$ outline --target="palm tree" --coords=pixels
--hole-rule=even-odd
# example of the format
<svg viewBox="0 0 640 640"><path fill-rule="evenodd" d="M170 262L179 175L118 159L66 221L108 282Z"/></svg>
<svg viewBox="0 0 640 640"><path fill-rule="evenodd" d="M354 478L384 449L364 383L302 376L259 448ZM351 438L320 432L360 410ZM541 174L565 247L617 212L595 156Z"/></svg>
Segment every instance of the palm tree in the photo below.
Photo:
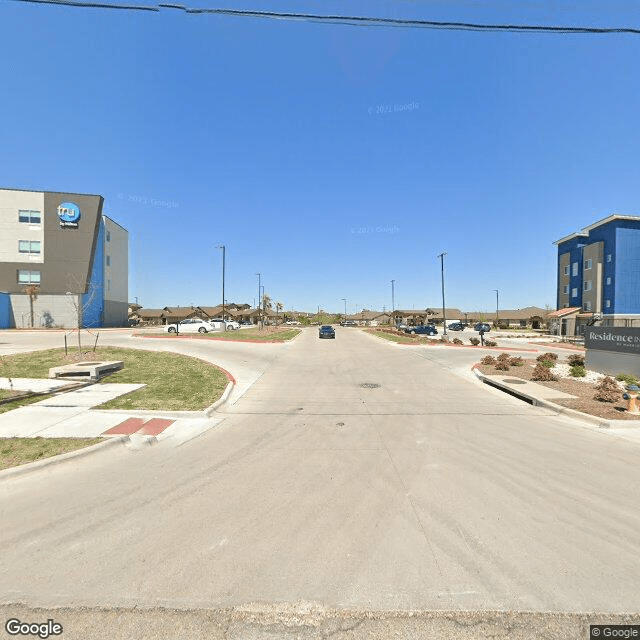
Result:
<svg viewBox="0 0 640 640"><path fill-rule="evenodd" d="M279 311L283 310L283 303L281 302L276 302L276 311L278 316Z"/></svg>

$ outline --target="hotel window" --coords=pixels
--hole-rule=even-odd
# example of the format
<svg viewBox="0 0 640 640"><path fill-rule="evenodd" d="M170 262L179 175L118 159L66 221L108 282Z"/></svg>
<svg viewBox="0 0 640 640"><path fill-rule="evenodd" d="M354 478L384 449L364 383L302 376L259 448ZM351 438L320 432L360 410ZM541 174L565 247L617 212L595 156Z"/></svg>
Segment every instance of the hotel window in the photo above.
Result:
<svg viewBox="0 0 640 640"><path fill-rule="evenodd" d="M584 291L590 291L592 288L592 281L590 280L584 282Z"/></svg>
<svg viewBox="0 0 640 640"><path fill-rule="evenodd" d="M110 291L111 286L110 288L111 282L109 278L107 281L107 290Z"/></svg>
<svg viewBox="0 0 640 640"><path fill-rule="evenodd" d="M564 285L563 288L563 294L568 294L569 292L569 287L568 285Z"/></svg>
<svg viewBox="0 0 640 640"><path fill-rule="evenodd" d="M19 253L40 254L41 252L41 241L28 241L20 240L19 243Z"/></svg>
<svg viewBox="0 0 640 640"><path fill-rule="evenodd" d="M18 284L39 284L41 281L41 271L25 270L18 270Z"/></svg>
<svg viewBox="0 0 640 640"><path fill-rule="evenodd" d="M590 259L586 259L584 262L584 269L587 270L591 269L592 267L592 260Z"/></svg>
<svg viewBox="0 0 640 640"><path fill-rule="evenodd" d="M106 241L109 242L110 242L110 232L108 229L106 232Z"/></svg>
<svg viewBox="0 0 640 640"><path fill-rule="evenodd" d="M572 266L572 274L573 276L577 276L578 274L578 262L574 262Z"/></svg>
<svg viewBox="0 0 640 640"><path fill-rule="evenodd" d="M109 266L110 266L110 257L108 254L106 257L106 265Z"/></svg>
<svg viewBox="0 0 640 640"><path fill-rule="evenodd" d="M583 307L584 311L591 311L591 303L592 302L588 301L584 303Z"/></svg>
<svg viewBox="0 0 640 640"><path fill-rule="evenodd" d="M19 210L19 222L34 224L41 224L41 212L36 210Z"/></svg>
<svg viewBox="0 0 640 640"><path fill-rule="evenodd" d="M572 291L572 296L573 298L577 298L578 296L578 290L577 288L573 288Z"/></svg>
<svg viewBox="0 0 640 640"><path fill-rule="evenodd" d="M610 300L606 300L605 302L605 306L606 308L610 308L611 304L611 301Z"/></svg>
<svg viewBox="0 0 640 640"><path fill-rule="evenodd" d="M570 273L570 267L569 265L565 265L564 268L564 275L568 276Z"/></svg>
<svg viewBox="0 0 640 640"><path fill-rule="evenodd" d="M607 277L606 280L606 284L609 285L611 284L611 277Z"/></svg>
<svg viewBox="0 0 640 640"><path fill-rule="evenodd" d="M612 254L607 254L606 258L606 262L611 262L612 260Z"/></svg>

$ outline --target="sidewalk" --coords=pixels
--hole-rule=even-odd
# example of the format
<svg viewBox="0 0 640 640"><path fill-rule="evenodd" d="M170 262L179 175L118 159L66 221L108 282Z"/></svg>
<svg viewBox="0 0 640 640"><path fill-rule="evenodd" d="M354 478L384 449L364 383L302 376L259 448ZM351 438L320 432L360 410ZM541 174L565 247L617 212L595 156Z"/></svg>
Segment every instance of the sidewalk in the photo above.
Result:
<svg viewBox="0 0 640 640"><path fill-rule="evenodd" d="M49 398L0 414L0 437L42 437L47 438L70 437L82 438L131 436L136 435L155 438L159 440L169 440L176 445L188 440L218 424L222 419L208 417L202 412L175 412L108 410L97 410L93 407L146 386L142 384L105 384L87 386L73 391L60 393ZM13 379L13 389L43 392L54 392L62 386L68 385L68 381L51 380ZM9 388L7 378L0 380L0 388Z"/></svg>

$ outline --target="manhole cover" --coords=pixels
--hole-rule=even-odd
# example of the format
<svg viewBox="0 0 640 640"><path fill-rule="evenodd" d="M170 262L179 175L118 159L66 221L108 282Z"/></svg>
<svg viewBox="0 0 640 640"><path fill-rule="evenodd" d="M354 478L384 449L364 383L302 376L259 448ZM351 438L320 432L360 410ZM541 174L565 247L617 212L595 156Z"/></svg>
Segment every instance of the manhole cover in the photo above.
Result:
<svg viewBox="0 0 640 640"><path fill-rule="evenodd" d="M363 388L368 388L372 389L375 388L379 388L381 385L377 383L367 382L366 382L359 385Z"/></svg>
<svg viewBox="0 0 640 640"><path fill-rule="evenodd" d="M526 384L526 381L521 379L503 379L503 382L511 384Z"/></svg>

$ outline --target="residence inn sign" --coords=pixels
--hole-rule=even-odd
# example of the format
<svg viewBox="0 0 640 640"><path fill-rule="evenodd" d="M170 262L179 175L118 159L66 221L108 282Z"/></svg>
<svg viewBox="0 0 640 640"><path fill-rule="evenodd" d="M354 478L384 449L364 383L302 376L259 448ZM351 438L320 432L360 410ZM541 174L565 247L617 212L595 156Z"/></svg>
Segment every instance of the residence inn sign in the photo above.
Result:
<svg viewBox="0 0 640 640"><path fill-rule="evenodd" d="M640 375L640 328L612 327L585 327L586 364L589 369L610 375L625 373Z"/></svg>
<svg viewBox="0 0 640 640"><path fill-rule="evenodd" d="M623 353L636 354L640 355L640 328L608 327L586 327L585 332L585 348L590 349L604 351Z"/></svg>

